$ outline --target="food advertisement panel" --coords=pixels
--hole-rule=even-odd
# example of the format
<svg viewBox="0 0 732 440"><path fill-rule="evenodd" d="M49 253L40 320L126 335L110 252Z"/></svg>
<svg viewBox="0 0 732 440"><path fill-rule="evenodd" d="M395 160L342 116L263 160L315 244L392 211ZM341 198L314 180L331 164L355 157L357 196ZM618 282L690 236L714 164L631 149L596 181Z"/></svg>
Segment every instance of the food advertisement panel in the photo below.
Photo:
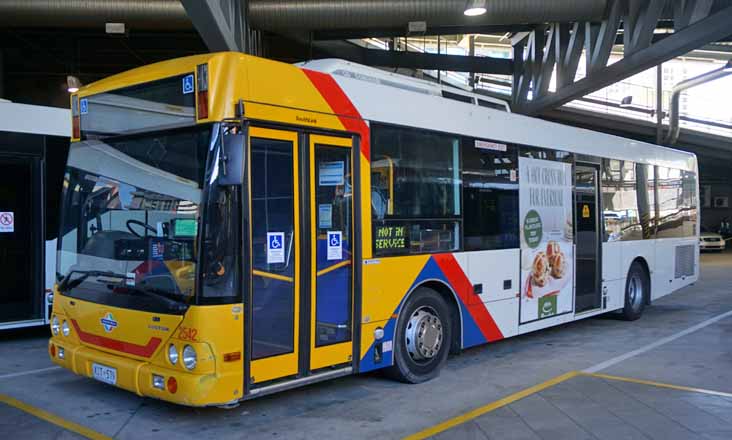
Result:
<svg viewBox="0 0 732 440"><path fill-rule="evenodd" d="M519 161L519 170L521 253L521 291L520 320L521 324L570 312L573 308L574 252L573 243L572 178L572 168L570 164L521 157Z"/></svg>

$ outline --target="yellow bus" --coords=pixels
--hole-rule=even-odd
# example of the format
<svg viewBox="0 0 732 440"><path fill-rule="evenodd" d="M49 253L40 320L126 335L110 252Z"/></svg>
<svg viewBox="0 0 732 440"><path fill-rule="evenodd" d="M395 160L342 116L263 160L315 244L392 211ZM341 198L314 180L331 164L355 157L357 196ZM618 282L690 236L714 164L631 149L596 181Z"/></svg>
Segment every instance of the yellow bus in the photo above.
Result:
<svg viewBox="0 0 732 440"><path fill-rule="evenodd" d="M53 362L74 372L141 395L191 406L229 406L246 399L349 374L382 369L396 379L417 384L437 376L450 352L603 313L616 312L636 320L651 301L697 280L698 246L696 160L694 155L511 114L505 102L333 59L290 65L236 53L215 53L172 60L125 72L87 86L71 96L72 140L64 181L49 353Z"/></svg>

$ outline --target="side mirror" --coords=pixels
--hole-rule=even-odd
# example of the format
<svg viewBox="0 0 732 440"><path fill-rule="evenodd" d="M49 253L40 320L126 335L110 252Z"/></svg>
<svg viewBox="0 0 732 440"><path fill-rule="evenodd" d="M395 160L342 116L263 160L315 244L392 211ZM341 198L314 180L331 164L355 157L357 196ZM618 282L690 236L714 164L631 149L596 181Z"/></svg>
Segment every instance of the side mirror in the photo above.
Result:
<svg viewBox="0 0 732 440"><path fill-rule="evenodd" d="M221 186L227 186L242 185L244 182L244 152L246 136L242 134L227 134L223 136L223 142L220 154L220 171L217 183Z"/></svg>

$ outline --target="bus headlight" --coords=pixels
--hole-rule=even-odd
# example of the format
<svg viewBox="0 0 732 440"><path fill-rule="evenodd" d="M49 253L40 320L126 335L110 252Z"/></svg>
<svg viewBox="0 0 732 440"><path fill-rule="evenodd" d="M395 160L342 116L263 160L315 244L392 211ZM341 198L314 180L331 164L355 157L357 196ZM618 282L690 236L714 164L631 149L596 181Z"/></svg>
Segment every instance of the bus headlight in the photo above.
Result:
<svg viewBox="0 0 732 440"><path fill-rule="evenodd" d="M60 326L59 321L57 316L53 316L52 320L51 321L51 327L53 335L57 335L59 334Z"/></svg>
<svg viewBox="0 0 732 440"><path fill-rule="evenodd" d="M182 355L182 360L183 364L188 370L192 370L195 368L197 361L197 357L196 352L194 348L188 345L186 345L183 350Z"/></svg>
<svg viewBox="0 0 732 440"><path fill-rule="evenodd" d="M66 337L68 337L70 334L70 327L67 321L65 319L62 323L61 328L62 334Z"/></svg>
<svg viewBox="0 0 732 440"><path fill-rule="evenodd" d="M168 358L170 363L174 365L177 363L179 356L178 352L174 344L170 344L168 350Z"/></svg>

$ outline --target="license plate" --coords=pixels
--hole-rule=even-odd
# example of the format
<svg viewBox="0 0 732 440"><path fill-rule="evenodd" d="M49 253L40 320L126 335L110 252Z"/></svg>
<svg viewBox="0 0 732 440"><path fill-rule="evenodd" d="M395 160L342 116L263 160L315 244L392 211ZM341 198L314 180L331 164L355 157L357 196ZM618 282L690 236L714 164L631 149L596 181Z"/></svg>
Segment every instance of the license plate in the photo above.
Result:
<svg viewBox="0 0 732 440"><path fill-rule="evenodd" d="M115 368L105 366L100 364L92 363L93 377L98 380L107 384L116 385L117 377L117 373Z"/></svg>

